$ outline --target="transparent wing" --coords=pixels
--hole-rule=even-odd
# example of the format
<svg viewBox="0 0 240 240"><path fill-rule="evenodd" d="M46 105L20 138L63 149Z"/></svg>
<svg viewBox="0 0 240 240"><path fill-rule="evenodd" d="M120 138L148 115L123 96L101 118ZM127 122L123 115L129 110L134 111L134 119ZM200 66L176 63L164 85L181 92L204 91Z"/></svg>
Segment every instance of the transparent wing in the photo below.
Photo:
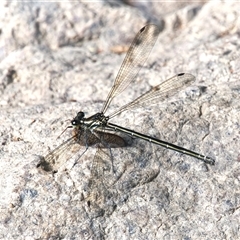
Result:
<svg viewBox="0 0 240 240"><path fill-rule="evenodd" d="M167 98L172 96L182 89L184 87L186 87L191 84L195 81L195 77L192 75L188 73L183 73L179 74L174 76L175 77L170 78L156 86L152 88L147 92L131 102L123 106L115 112L110 115L109 114L109 118L112 118L117 115L124 111L128 110L148 104L153 104L157 102L157 101L161 101Z"/></svg>
<svg viewBox="0 0 240 240"><path fill-rule="evenodd" d="M40 167L44 170L48 172L53 171L51 172L56 172L65 162L80 150L81 146L76 140L76 136L73 136L66 141L64 142L52 151L45 156L43 162L42 160L38 167Z"/></svg>
<svg viewBox="0 0 240 240"><path fill-rule="evenodd" d="M109 93L102 110L102 113L105 113L107 109L113 98L119 94L134 80L140 69L141 69L149 55L156 41L160 31L156 25L151 24L147 25L140 30L135 37L131 45L121 66L112 88Z"/></svg>
<svg viewBox="0 0 240 240"><path fill-rule="evenodd" d="M89 179L89 183L87 187L85 187L85 192L86 194L85 199L87 200L88 204L95 212L102 211L107 212L111 212L114 205L113 203L116 196L114 198L114 194L113 185L117 181L118 177L117 171L120 171L120 169L115 169L113 162L113 157L112 150L118 148L116 149L120 149L126 146L126 142L118 135L110 134L107 132L100 131L95 133L98 138L99 136L99 141L97 150L95 154L91 168L91 178Z"/></svg>
<svg viewBox="0 0 240 240"><path fill-rule="evenodd" d="M87 200L88 204L94 212L104 212L104 214L111 214L119 201L121 201L128 196L132 189L139 185L152 180L159 174L159 163L155 163L156 158L152 157L155 153L150 146L149 149L150 142L147 143L142 140L131 141L131 143L119 148L115 148L107 147L108 142L101 141L94 157L92 166L91 167L91 177L87 188L85 188L86 192L85 200ZM109 142L115 142L114 138ZM140 143L140 149L139 146L139 141ZM107 137L108 141L109 137Z"/></svg>
<svg viewBox="0 0 240 240"><path fill-rule="evenodd" d="M70 138L46 155L39 165L42 169L48 172L50 171L55 172L66 162L72 157L76 155L76 161L84 154L89 145L94 147L98 146L108 148L123 147L125 144L124 140L119 136L111 133L105 132L99 128L99 130L95 129L93 132L87 129L83 130L76 128L74 136ZM104 144L98 144L104 141Z"/></svg>

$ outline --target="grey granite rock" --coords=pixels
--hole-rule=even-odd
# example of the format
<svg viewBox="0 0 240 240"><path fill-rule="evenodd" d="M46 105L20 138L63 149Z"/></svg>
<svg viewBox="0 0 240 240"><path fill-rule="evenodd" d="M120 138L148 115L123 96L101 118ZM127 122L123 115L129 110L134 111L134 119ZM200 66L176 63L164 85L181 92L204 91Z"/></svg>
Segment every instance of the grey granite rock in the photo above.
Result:
<svg viewBox="0 0 240 240"><path fill-rule="evenodd" d="M22 3L18 2L8 2L0 3L0 89L1 93L0 104L1 111L0 140L0 239L239 239L240 214L239 209L240 189L240 85L239 78L240 62L239 19L240 5L236 3L218 3L214 1L198 3L191 2L179 5L163 3L138 3L134 1L97 2L45 3L41 2ZM57 138L68 125L70 120L82 109L88 116L100 110L122 62L124 54L117 54L116 49L124 52L138 30L148 22L152 22L160 26L161 33L148 61L138 76L135 85L131 86L113 102L109 112L136 97L158 83L180 72L189 72L196 76L195 83L182 91L175 97L145 109L137 109L114 118L113 122L211 156L217 160L215 166L209 166L196 159L136 140L132 148L114 150L114 165L121 170L121 177L113 184L114 177L110 175L102 181L110 188L102 189L98 178L95 183L99 188L99 193L91 195L88 189L96 148L90 148L73 167L76 159L72 158L65 162L56 174L47 173L36 167L43 156L66 140L71 133L69 128L61 137Z"/></svg>

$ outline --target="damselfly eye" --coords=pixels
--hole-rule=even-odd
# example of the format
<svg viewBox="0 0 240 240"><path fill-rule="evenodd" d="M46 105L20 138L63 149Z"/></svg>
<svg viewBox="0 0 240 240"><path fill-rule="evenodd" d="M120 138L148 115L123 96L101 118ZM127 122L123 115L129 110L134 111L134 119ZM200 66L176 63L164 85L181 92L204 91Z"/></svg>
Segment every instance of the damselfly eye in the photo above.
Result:
<svg viewBox="0 0 240 240"><path fill-rule="evenodd" d="M84 118L85 115L84 112L78 112L77 117L79 120Z"/></svg>
<svg viewBox="0 0 240 240"><path fill-rule="evenodd" d="M75 126L78 125L76 120L72 120L71 123L71 124Z"/></svg>

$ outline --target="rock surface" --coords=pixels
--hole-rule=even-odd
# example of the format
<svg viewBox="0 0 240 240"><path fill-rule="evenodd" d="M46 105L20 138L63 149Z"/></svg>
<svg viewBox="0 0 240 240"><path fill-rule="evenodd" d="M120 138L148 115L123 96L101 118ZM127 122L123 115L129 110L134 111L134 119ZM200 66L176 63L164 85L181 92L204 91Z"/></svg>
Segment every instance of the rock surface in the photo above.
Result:
<svg viewBox="0 0 240 240"><path fill-rule="evenodd" d="M134 1L112 2L105 1L100 3L54 3L34 2L30 3L10 2L0 3L0 92L1 121L0 130L0 239L239 239L240 205L240 87L239 77L240 65L239 17L240 7L239 3L218 3L214 1L194 3L138 3ZM77 157L67 160L56 174L47 173L36 167L43 156L66 140L72 129L67 130L61 137L57 138L68 125L78 111L84 111L87 116L100 111L124 57L124 53L139 29L149 22L157 24L161 30L158 40L147 62L138 76L135 83L123 92L111 105L109 112L133 99L160 82L180 72L189 72L197 77L193 85L183 90L175 97L145 109L137 109L113 118L112 122L210 156L216 158L216 164L212 167L196 159L140 141L134 140L133 147L114 150L114 166L122 173L115 182L117 174L94 180L92 168L97 165L96 175L106 170L107 164L102 164L100 159L94 159L96 148L89 148L74 165ZM91 180L100 191L90 194L88 187ZM86 147L81 147L81 154Z"/></svg>

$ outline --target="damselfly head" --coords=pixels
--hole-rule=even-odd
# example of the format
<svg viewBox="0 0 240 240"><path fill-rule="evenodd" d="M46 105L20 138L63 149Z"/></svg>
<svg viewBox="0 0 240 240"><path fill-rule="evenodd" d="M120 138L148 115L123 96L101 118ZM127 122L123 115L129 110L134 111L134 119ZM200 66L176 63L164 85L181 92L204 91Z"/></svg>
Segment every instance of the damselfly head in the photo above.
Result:
<svg viewBox="0 0 240 240"><path fill-rule="evenodd" d="M76 117L71 121L71 124L74 126L80 125L80 124L83 119L85 115L84 112L78 112Z"/></svg>

